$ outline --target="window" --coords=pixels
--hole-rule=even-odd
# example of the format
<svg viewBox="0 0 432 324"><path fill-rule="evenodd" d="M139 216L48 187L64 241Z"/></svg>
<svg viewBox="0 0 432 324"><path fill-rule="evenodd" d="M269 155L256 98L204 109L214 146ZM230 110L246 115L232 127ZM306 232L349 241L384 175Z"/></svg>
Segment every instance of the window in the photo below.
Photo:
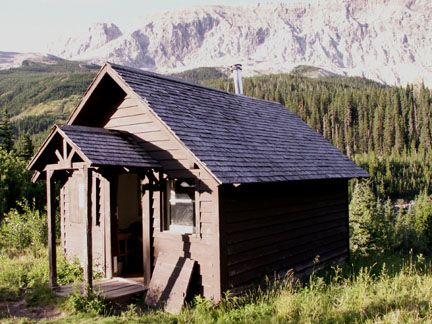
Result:
<svg viewBox="0 0 432 324"><path fill-rule="evenodd" d="M183 233L193 233L195 229L195 184L194 180L178 179L173 180L168 180L167 185L167 197L166 201L167 209L165 225L165 230L168 230L172 232Z"/></svg>

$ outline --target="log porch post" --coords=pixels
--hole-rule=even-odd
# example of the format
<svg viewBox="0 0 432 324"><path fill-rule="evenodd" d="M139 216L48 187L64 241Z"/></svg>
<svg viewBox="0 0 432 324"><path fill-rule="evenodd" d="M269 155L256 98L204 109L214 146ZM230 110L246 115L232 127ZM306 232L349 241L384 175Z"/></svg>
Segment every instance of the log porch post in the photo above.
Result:
<svg viewBox="0 0 432 324"><path fill-rule="evenodd" d="M49 267L49 285L52 289L57 287L57 275L56 252L56 205L55 184L53 178L53 170L46 170L46 187L47 209L48 235L48 245Z"/></svg>
<svg viewBox="0 0 432 324"><path fill-rule="evenodd" d="M92 289L93 285L93 281L92 279L93 275L92 270L92 218L91 208L92 174L92 170L88 166L84 166L82 170L83 172L83 191L82 195L83 205L84 235L84 267L83 272L84 278L84 294L88 295Z"/></svg>
<svg viewBox="0 0 432 324"><path fill-rule="evenodd" d="M143 258L144 280L144 284L147 288L150 282L151 276L151 247L152 224L151 219L151 194L150 185L148 177L144 177L144 179L141 179L141 203L142 221L143 243Z"/></svg>
<svg viewBox="0 0 432 324"><path fill-rule="evenodd" d="M113 267L112 246L112 225L111 220L112 216L111 211L112 197L111 190L112 192L111 186L111 182L108 177L104 177L103 183L104 193L104 209L105 217L104 215L105 246L105 275L108 279L113 277Z"/></svg>

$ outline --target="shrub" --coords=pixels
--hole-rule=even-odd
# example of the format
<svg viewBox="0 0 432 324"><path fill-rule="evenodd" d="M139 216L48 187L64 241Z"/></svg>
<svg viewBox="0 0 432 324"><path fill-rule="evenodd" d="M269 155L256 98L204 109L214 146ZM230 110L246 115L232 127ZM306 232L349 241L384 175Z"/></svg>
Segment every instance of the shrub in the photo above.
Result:
<svg viewBox="0 0 432 324"><path fill-rule="evenodd" d="M406 252L412 249L421 251L425 249L426 245L422 236L419 236L416 230L415 225L415 217L410 213L405 212L402 207L396 217L395 226L395 236L394 240L397 242L396 247L400 250Z"/></svg>
<svg viewBox="0 0 432 324"><path fill-rule="evenodd" d="M58 284L63 285L74 283L81 280L83 277L83 270L78 259L76 258L71 261L72 262L67 261L63 254L60 252L57 265L58 265L57 274Z"/></svg>
<svg viewBox="0 0 432 324"><path fill-rule="evenodd" d="M429 196L425 190L416 197L414 205L412 209L412 215L415 219L414 225L416 230L420 235L424 237L424 239L428 246L432 246L432 200L430 196Z"/></svg>
<svg viewBox="0 0 432 324"><path fill-rule="evenodd" d="M45 283L37 283L30 289L25 292L25 300L27 305L31 307L34 306L38 306L38 307L47 305L55 303L58 298L49 286Z"/></svg>
<svg viewBox="0 0 432 324"><path fill-rule="evenodd" d="M374 195L373 191L369 182L356 182L349 207L350 211L350 238L351 250L356 253L364 254L365 255L371 252L389 252L402 251L406 252L412 249L418 252L424 252L428 253L432 252L432 200L426 191L417 196L413 203L411 208L407 211L402 208L397 212L389 199L384 203Z"/></svg>
<svg viewBox="0 0 432 324"><path fill-rule="evenodd" d="M7 212L12 208L17 208L17 202L25 196L30 202L34 199L37 208L41 208L45 202L45 188L42 182L35 184L31 184L31 172L26 169L26 162L20 158L13 152L8 152L1 148L0 149L0 221L1 221L3 214Z"/></svg>
<svg viewBox="0 0 432 324"><path fill-rule="evenodd" d="M0 300L12 300L17 298L27 289L42 285L46 283L48 279L48 267L46 255L33 253L29 253L18 256L12 258L5 254L0 254Z"/></svg>
<svg viewBox="0 0 432 324"><path fill-rule="evenodd" d="M46 244L47 240L47 227L46 218L35 208L34 204L30 205L25 199L17 205L22 209L22 214L16 209L11 209L5 216L0 226L0 234L2 238L0 242L0 248L7 249L10 253L18 252L30 247L37 249Z"/></svg>
<svg viewBox="0 0 432 324"><path fill-rule="evenodd" d="M349 207L350 215L350 242L352 251L366 254L372 251L382 252L393 247L394 225L394 212L390 201L387 201L383 204L374 194L371 188L370 182L356 182Z"/></svg>
<svg viewBox="0 0 432 324"><path fill-rule="evenodd" d="M110 304L104 299L99 295L95 293L90 293L89 297L83 295L78 290L69 296L65 304L65 309L73 314L82 313L89 314L94 316L99 315L108 316L112 314L113 310Z"/></svg>

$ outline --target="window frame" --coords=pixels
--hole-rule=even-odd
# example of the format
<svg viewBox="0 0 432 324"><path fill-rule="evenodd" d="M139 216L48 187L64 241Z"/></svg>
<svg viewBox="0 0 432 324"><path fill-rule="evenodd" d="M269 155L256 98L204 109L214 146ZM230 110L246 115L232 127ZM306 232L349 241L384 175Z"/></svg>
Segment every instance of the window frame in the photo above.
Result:
<svg viewBox="0 0 432 324"><path fill-rule="evenodd" d="M197 183L196 179L190 178L165 178L163 185L163 195L162 200L163 210L161 214L161 232L166 233L184 235L196 235L198 227L197 226ZM194 188L193 193L193 197L191 201L193 209L192 220L193 224L192 226L184 225L175 225L175 224L171 225L171 206L170 201L171 189L170 185L175 181L181 182L186 181L190 186ZM174 230L172 227L174 225Z"/></svg>

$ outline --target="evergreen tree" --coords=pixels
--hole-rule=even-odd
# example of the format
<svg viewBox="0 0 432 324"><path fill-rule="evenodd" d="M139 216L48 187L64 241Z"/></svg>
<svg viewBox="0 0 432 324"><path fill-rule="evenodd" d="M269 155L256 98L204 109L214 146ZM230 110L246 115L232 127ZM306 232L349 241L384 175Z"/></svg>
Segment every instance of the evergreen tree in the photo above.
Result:
<svg viewBox="0 0 432 324"><path fill-rule="evenodd" d="M12 151L13 145L13 133L12 128L10 124L10 120L9 115L7 111L3 111L0 116L0 147L8 152Z"/></svg>
<svg viewBox="0 0 432 324"><path fill-rule="evenodd" d="M33 143L29 134L25 133L21 135L15 145L15 148L17 155L26 161L30 160L33 154L34 150L34 148Z"/></svg>

